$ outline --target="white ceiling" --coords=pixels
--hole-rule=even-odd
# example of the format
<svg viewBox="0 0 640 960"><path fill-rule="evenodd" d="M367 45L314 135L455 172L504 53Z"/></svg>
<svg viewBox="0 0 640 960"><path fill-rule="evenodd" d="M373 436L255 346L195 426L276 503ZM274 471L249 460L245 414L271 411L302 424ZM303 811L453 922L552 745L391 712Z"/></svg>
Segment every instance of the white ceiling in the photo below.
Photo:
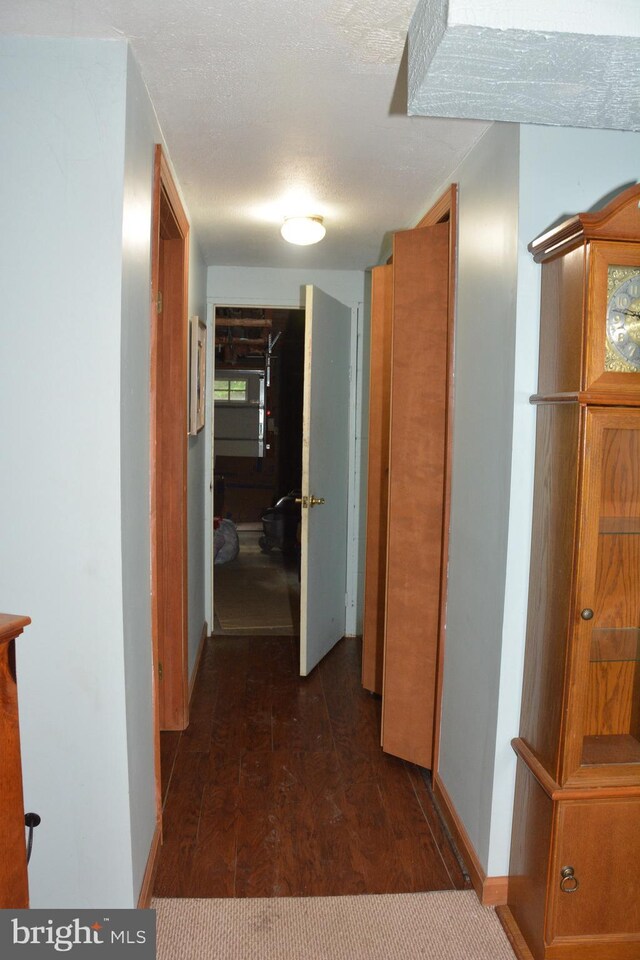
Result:
<svg viewBox="0 0 640 960"><path fill-rule="evenodd" d="M429 199L489 125L480 121L406 117L406 66L401 66L407 30L417 0L1 0L0 33L40 36L128 38L152 98L207 264L360 269L378 263L386 233L413 225L424 210ZM281 217L296 212L322 214L327 227L327 238L315 247L294 248L279 237Z"/></svg>

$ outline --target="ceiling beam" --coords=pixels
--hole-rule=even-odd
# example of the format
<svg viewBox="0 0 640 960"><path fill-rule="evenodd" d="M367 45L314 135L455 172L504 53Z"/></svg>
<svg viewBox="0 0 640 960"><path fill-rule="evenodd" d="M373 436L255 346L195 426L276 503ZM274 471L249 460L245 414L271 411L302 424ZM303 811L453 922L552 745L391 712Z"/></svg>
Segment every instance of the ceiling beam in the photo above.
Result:
<svg viewBox="0 0 640 960"><path fill-rule="evenodd" d="M474 0L420 0L409 29L408 113L414 115L482 119L609 129L640 130L640 4L635 0L610 0L606 4L584 0Z"/></svg>

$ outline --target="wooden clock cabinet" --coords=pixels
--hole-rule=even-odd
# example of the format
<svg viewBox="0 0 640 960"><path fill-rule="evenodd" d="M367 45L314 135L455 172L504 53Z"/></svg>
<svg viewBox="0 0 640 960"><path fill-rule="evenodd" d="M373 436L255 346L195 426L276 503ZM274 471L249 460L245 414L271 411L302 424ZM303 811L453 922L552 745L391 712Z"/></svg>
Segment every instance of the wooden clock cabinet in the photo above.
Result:
<svg viewBox="0 0 640 960"><path fill-rule="evenodd" d="M640 186L627 189L599 213L578 215L536 239L529 248L542 267L539 389L532 401L537 407L536 471L527 639L520 735L513 743L518 763L508 902L501 915L521 956L544 960L639 960L640 948Z"/></svg>

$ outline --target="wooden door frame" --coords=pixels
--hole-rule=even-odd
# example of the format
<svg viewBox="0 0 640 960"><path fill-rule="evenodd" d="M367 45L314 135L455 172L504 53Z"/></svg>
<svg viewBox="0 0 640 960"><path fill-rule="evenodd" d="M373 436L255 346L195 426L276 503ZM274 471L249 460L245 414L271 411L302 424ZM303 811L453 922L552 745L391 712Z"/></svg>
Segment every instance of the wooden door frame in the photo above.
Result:
<svg viewBox="0 0 640 960"><path fill-rule="evenodd" d="M454 338L458 216L458 185L454 182L442 195L417 224L417 228L432 226L438 223L449 222L449 268L448 283L447 354L445 430L445 450L442 537L441 570L439 609L438 646L436 670L432 774L434 783L439 773L439 758L444 658L446 634L446 618L450 529L452 461L453 450L454 364Z"/></svg>
<svg viewBox="0 0 640 960"><path fill-rule="evenodd" d="M189 225L174 180L160 144L155 149L152 206L150 373L150 538L151 560L151 618L153 673L154 752L157 820L161 823L162 804L160 770L160 728L184 729L188 723L187 490L187 374ZM173 546L181 574L166 586L160 576L161 558L158 532L162 522L159 489L159 480L168 485L179 506L172 530ZM170 294L170 303L160 301L159 293L162 217L171 216L176 233L175 241L165 256L172 261L177 279ZM181 471L163 471L158 454L158 442L162 431L173 426L174 435L182 438L175 457L181 462ZM169 389L169 384L160 381L161 337L171 336L171 370L177 402L161 406L162 391ZM166 645L160 634L162 611L169 602L180 608L180 632ZM160 315L168 306L171 316L180 318L171 329L162 330Z"/></svg>

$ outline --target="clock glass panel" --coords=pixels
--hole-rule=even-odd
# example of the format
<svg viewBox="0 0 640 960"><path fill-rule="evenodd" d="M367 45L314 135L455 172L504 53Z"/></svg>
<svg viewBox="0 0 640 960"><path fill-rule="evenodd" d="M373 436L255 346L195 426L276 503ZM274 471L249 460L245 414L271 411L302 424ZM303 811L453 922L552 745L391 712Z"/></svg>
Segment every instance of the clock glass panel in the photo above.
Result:
<svg viewBox="0 0 640 960"><path fill-rule="evenodd" d="M640 266L609 265L608 271L607 307L606 318L606 345L605 370L613 372L640 372Z"/></svg>

